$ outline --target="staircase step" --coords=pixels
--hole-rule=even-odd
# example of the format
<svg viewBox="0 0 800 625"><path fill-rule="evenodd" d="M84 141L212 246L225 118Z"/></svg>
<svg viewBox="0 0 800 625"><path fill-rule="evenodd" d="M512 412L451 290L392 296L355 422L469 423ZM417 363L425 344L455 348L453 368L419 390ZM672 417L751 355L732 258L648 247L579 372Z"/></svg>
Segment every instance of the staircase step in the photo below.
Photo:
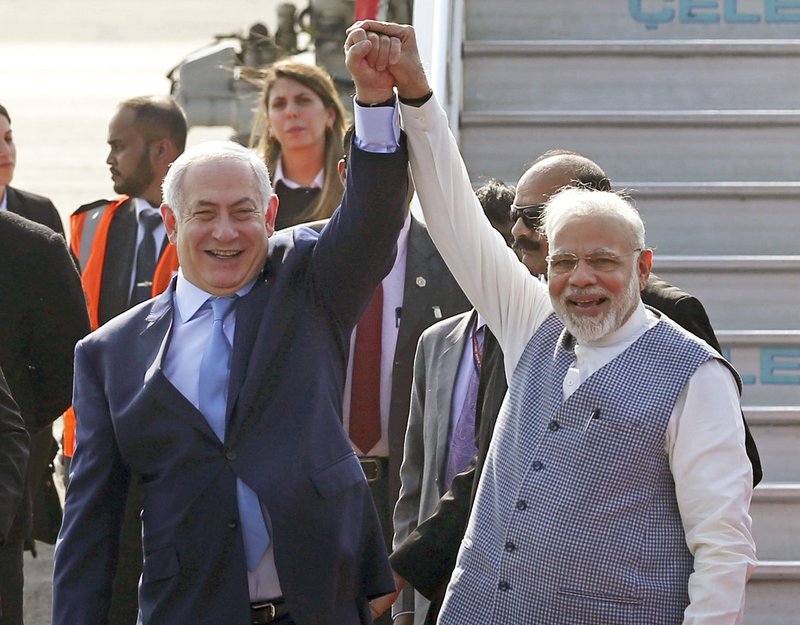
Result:
<svg viewBox="0 0 800 625"><path fill-rule="evenodd" d="M800 409L800 405L785 406L745 407L744 411L752 434L759 450L766 483L764 487L782 487L787 484L792 484L800 479ZM762 491L760 485L756 492L761 497L765 497L772 492L768 488ZM772 396L767 388L762 388L760 394L767 397ZM797 545L796 550L800 550L800 542L795 534L793 539ZM795 396L800 395L800 387L796 387ZM800 359L800 350L798 350L798 359Z"/></svg>
<svg viewBox="0 0 800 625"><path fill-rule="evenodd" d="M796 538L800 533L800 484L796 483L777 484L771 482L761 484L754 490L750 511L753 521L753 534L757 547L758 558L766 560L800 560L800 544ZM767 450L760 449L765 457ZM771 481L773 477L765 472Z"/></svg>
<svg viewBox="0 0 800 625"><path fill-rule="evenodd" d="M679 256L659 255L656 250L653 265L654 273L699 298L704 305L715 330L734 330L750 328L769 330L800 330L800 256Z"/></svg>
<svg viewBox="0 0 800 625"><path fill-rule="evenodd" d="M744 625L796 625L798 621L797 598L800 593L800 561L761 561L757 566L747 586L745 617Z"/></svg>
<svg viewBox="0 0 800 625"><path fill-rule="evenodd" d="M664 183L642 182L621 182L613 179L615 188L628 190L646 224L648 244L656 246L658 255L694 255L700 253L708 255L758 254L789 255L800 254L800 242L796 233L798 214L797 208L800 203L800 182L759 183L749 182Z"/></svg>
<svg viewBox="0 0 800 625"><path fill-rule="evenodd" d="M643 0L610 3L593 0L572 0L559 2L556 7L552 3L514 0L492 0L492 2L466 1L466 34L469 39L521 39L684 39L797 38L797 22L800 10L794 2L769 1L709 2L650 2Z"/></svg>
<svg viewBox="0 0 800 625"><path fill-rule="evenodd" d="M466 41L463 48L464 78L463 109L471 111L536 109L566 111L578 109L616 110L729 109L779 109L796 107L800 81L797 64L800 59L800 40L760 41L745 40L585 41Z"/></svg>
<svg viewBox="0 0 800 625"><path fill-rule="evenodd" d="M797 146L800 142L800 111L630 111L611 113L600 111L547 112L513 111L463 112L461 118L460 141L468 170L475 181L487 176L515 181L536 156L550 149L563 148L578 151L599 163L613 180L650 180L658 182L703 182L708 180L777 182L796 179Z"/></svg>
<svg viewBox="0 0 800 625"><path fill-rule="evenodd" d="M716 333L723 350L723 355L735 366L743 380L743 391L742 400L744 405L779 406L800 406L800 330L774 331L736 331L718 330ZM793 451L788 440L778 441L775 452L766 465L770 471L770 480L800 478L800 455ZM771 421L758 420L765 436L791 435L791 428L776 432L773 428L787 428L795 425L794 416L780 412L792 408L776 408ZM778 478L778 474L787 476ZM777 453L779 448L783 453Z"/></svg>

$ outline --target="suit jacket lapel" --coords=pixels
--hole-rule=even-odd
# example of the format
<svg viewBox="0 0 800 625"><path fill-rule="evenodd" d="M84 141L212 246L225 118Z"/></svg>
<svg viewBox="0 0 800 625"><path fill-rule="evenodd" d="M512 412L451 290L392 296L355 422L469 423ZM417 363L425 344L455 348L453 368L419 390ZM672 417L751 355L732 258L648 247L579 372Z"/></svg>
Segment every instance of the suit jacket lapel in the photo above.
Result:
<svg viewBox="0 0 800 625"><path fill-rule="evenodd" d="M29 210L23 198L16 190L9 186L6 186L7 200L7 207L9 211L26 218L31 219Z"/></svg>
<svg viewBox="0 0 800 625"><path fill-rule="evenodd" d="M149 313L145 319L145 327L136 346L136 357L141 362L147 364L144 380L144 392L152 392L159 402L176 415L187 420L192 426L200 430L211 439L219 443L218 439L203 415L167 378L163 372L163 360L169 345L174 312L173 297L175 279L174 277L170 287L155 299Z"/></svg>
<svg viewBox="0 0 800 625"><path fill-rule="evenodd" d="M110 226L103 269L99 307L99 317L101 325L128 308L130 293L130 285L136 245L137 226L133 202L130 198L124 205L119 207L116 212Z"/></svg>
<svg viewBox="0 0 800 625"><path fill-rule="evenodd" d="M428 297L422 296L417 297L409 295L419 289L433 289L437 276L432 272L429 258L435 253L435 249L418 222L412 216L408 239L408 246L404 285L403 307L400 326L398 332L396 352L401 351L420 332L414 330L422 325L426 325L425 318L430 312L430 303L435 300L435 294L431 293ZM416 346L412 345L412 353Z"/></svg>
<svg viewBox="0 0 800 625"><path fill-rule="evenodd" d="M263 279L258 279L252 290L239 301L236 307L236 329L231 360L231 368L229 384L226 426L229 431L234 425L235 409L248 368L260 323L268 298L269 287Z"/></svg>

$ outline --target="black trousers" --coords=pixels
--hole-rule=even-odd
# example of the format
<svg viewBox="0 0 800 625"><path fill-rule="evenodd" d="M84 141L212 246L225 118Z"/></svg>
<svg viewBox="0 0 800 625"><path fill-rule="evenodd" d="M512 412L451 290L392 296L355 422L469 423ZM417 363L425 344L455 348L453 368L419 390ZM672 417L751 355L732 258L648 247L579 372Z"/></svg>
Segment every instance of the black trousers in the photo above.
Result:
<svg viewBox="0 0 800 625"><path fill-rule="evenodd" d="M24 583L23 572L23 539L9 541L0 547L0 610L0 625L23 625L23 587Z"/></svg>

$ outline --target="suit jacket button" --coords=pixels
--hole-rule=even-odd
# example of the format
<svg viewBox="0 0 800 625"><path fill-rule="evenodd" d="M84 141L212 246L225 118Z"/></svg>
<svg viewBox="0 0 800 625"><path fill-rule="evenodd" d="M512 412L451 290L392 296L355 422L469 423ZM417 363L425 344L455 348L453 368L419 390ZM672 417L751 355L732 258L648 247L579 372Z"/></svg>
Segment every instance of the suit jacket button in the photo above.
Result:
<svg viewBox="0 0 800 625"><path fill-rule="evenodd" d="M227 524L228 528L232 529L236 529L238 527L238 523L236 519L230 519Z"/></svg>
<svg viewBox="0 0 800 625"><path fill-rule="evenodd" d="M236 460L237 456L236 452L232 450L226 450L225 455L226 459L230 461L232 461Z"/></svg>

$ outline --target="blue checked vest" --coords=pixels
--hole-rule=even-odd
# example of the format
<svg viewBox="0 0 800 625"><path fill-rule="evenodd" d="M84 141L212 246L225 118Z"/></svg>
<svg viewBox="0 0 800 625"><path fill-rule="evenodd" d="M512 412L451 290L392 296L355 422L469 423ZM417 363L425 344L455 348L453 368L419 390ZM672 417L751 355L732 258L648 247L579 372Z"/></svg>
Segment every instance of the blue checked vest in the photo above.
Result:
<svg viewBox="0 0 800 625"><path fill-rule="evenodd" d="M589 377L566 401L562 400L562 382L573 359L572 339L553 315L533 334L512 377L508 396L500 413L468 528L439 623L449 625L466 625L477 622L498 625L678 625L689 602L687 584L694 560L687 548L665 447L665 433L676 399L698 367L718 354L665 317L616 358Z"/></svg>

